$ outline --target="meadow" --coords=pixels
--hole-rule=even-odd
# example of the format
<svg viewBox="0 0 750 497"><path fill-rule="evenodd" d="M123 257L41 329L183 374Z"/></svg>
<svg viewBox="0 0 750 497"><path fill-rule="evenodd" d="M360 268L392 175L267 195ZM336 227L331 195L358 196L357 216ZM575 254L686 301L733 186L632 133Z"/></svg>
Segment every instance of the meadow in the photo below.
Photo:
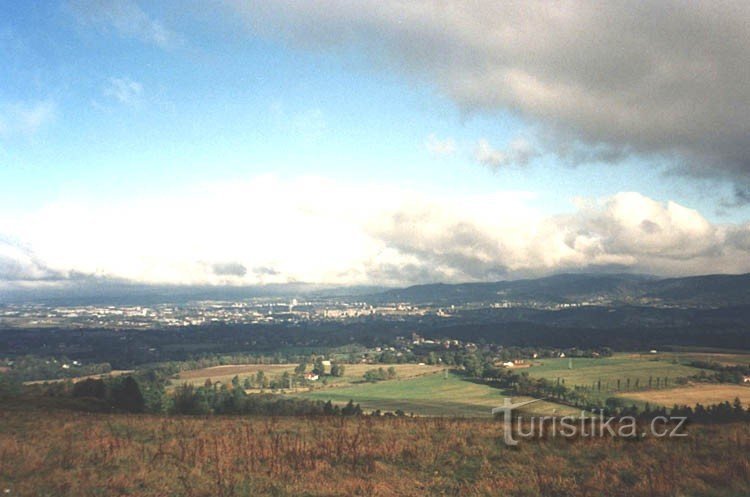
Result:
<svg viewBox="0 0 750 497"><path fill-rule="evenodd" d="M657 355L629 353L620 353L611 357L591 358L556 358L531 361L531 367L516 370L533 378L545 378L553 382L559 379L569 388L580 386L590 389L590 394L603 400L610 397L619 397L641 406L647 403L672 407L675 403L693 406L699 402L705 404L732 401L738 396L746 403L750 402L747 396L750 389L739 385L695 383L687 379L705 370L688 365L689 361L715 354L692 353L689 358L682 359L678 354L661 353ZM356 380L367 369L371 369L373 365L347 365L349 377L345 381L333 382L334 389L318 389L300 394L304 397L342 404L351 399L370 410L394 411L398 409L419 415L466 416L489 416L489 410L511 394L485 385L471 382L453 372L446 375L437 367L411 365L409 370L399 370L399 379L373 383L362 383ZM528 407L527 411L542 414L580 414L577 410L551 402L541 402ZM750 360L750 354L733 354L724 358L733 362ZM513 397L513 402L527 400L527 397Z"/></svg>
<svg viewBox="0 0 750 497"><path fill-rule="evenodd" d="M664 380L667 379L667 387L698 373L703 370L679 362L671 358L669 359L640 354L616 354L612 357L592 358L557 358L534 361L532 367L525 369L532 378L544 378L554 382L559 379L569 388L578 386L595 389L591 394L599 394L603 397L625 390L643 390L664 387ZM600 381L602 390L597 387Z"/></svg>
<svg viewBox="0 0 750 497"><path fill-rule="evenodd" d="M352 400L366 410L394 411L399 410L417 415L442 416L490 417L492 408L502 404L504 396L509 396L499 389L466 380L463 376L450 372L440 372L408 379L400 379L354 385L349 387L311 391L300 395L301 397L325 401L330 400L335 403L342 404ZM537 402L526 410L542 414L581 414L577 410L548 402ZM528 400L530 398L515 396L513 402Z"/></svg>
<svg viewBox="0 0 750 497"><path fill-rule="evenodd" d="M739 398L743 405L750 405L750 386L726 384L696 384L685 387L636 392L621 393L617 396L630 400L636 401L640 404L660 405L670 407L676 404L693 406L699 403L703 405L717 404L726 401L733 402L735 398Z"/></svg>
<svg viewBox="0 0 750 497"><path fill-rule="evenodd" d="M692 425L686 439L648 438L633 440L614 438L545 439L525 440L515 449L502 443L502 424L492 420L437 418L381 417L279 417L169 417L146 415L90 414L61 411L31 411L0 408L0 492L7 496L78 497L131 495L140 497L343 496L413 496L436 495L476 497L500 495L518 497L648 496L653 497L733 497L750 493L750 427L746 424L707 426Z"/></svg>
<svg viewBox="0 0 750 497"><path fill-rule="evenodd" d="M187 383L199 386L203 385L208 378L213 382L219 381L226 384L231 382L233 376L238 376L241 380L247 377L256 375L260 370L270 377L282 375L284 372L293 373L297 364L248 364L246 365L224 365L184 371L178 374L173 383L180 384Z"/></svg>
<svg viewBox="0 0 750 497"><path fill-rule="evenodd" d="M286 372L292 374L298 364L249 364L247 365L224 365L185 371L179 373L172 383L177 384L188 383L198 386L203 385L208 378L213 382L219 381L226 384L230 382L235 375L242 381L247 377L252 377L261 371L269 378L277 378ZM442 371L442 367L436 366L412 364L344 364L344 374L340 377L326 377L326 386L320 382L312 384L314 388L320 388L354 384L363 381L363 376L366 371L381 367L385 369L392 367L396 370L397 378L406 379ZM308 365L308 371L312 369L312 365Z"/></svg>

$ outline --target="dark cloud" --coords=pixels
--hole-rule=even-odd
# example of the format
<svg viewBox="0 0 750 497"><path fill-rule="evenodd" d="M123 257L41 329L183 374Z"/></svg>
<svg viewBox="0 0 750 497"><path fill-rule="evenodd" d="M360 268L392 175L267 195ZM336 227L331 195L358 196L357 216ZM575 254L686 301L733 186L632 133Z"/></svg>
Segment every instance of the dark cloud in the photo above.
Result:
<svg viewBox="0 0 750 497"><path fill-rule="evenodd" d="M212 265L212 269L213 273L219 276L234 276L241 277L247 275L247 268L243 265L239 263L235 262L229 262L227 263L217 263Z"/></svg>
<svg viewBox="0 0 750 497"><path fill-rule="evenodd" d="M280 272L273 268L261 266L262 267L256 267L252 270L255 275L264 276L275 276L280 274Z"/></svg>
<svg viewBox="0 0 750 497"><path fill-rule="evenodd" d="M70 275L52 269L47 266L36 257L33 252L10 239L0 236L0 282L31 282L54 281L64 280L70 278Z"/></svg>
<svg viewBox="0 0 750 497"><path fill-rule="evenodd" d="M750 52L750 3L740 0L717 2L654 1L634 3L621 0L546 1L532 0L522 2L415 0L406 3L394 0L242 1L228 1L258 32L302 47L329 50L337 47L349 55L353 47L378 66L435 86L467 112L489 113L508 110L523 117L537 130L552 151L572 162L616 162L634 154L668 159L683 174L739 179L750 177Z"/></svg>

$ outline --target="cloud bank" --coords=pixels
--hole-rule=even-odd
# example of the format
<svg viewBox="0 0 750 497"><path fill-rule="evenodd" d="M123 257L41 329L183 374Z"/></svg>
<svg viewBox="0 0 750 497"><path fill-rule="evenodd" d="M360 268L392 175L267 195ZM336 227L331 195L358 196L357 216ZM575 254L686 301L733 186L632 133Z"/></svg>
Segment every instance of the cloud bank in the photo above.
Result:
<svg viewBox="0 0 750 497"><path fill-rule="evenodd" d="M486 195L428 194L387 185L344 184L314 177L283 180L271 175L243 181L213 184L164 196L98 204L79 200L52 204L22 216L0 218L0 280L6 284L85 278L112 279L146 283L239 285L301 281L320 283L401 285L439 281L483 281L536 276L566 271L627 271L665 275L750 272L750 224L713 224L693 209L668 201L658 201L632 191L601 199L576 199L570 212L544 216L535 206L537 196L527 192L500 192Z"/></svg>
<svg viewBox="0 0 750 497"><path fill-rule="evenodd" d="M255 32L302 48L328 51L339 49L344 54L358 53L376 66L434 86L466 111L488 113L507 110L526 119L550 151L572 162L617 162L630 155L651 156L669 160L675 170L683 174L728 178L746 186L750 181L750 65L744 62L750 59L750 3L739 0L700 3L671 0L637 3L614 0L534 0L519 2L436 0L375 0L245 1L225 0L232 10L242 16Z"/></svg>

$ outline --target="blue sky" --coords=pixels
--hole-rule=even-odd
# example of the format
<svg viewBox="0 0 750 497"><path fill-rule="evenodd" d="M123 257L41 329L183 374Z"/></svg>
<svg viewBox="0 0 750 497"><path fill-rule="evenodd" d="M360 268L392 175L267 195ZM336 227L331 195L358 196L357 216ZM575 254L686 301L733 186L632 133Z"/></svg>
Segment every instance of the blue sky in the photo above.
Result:
<svg viewBox="0 0 750 497"><path fill-rule="evenodd" d="M524 203L536 221L580 213L580 197L605 207L619 192L634 192L668 210L668 201L697 211L713 230L744 226L750 210L731 196L743 180L733 165L724 173L698 174L683 171L682 164L703 151L689 149L687 156L681 143L654 146L652 141L629 138L616 129L600 138L578 119L538 110L543 107L506 99L476 104L455 77L429 54L399 56L401 20L386 14L369 18L366 3L355 10L348 1L340 19L320 18L326 38L300 19L322 10L296 12L297 6L262 7L253 2L187 2L83 1L70 2L9 2L0 17L0 56L6 69L0 72L0 215L0 235L22 251L6 250L15 274L31 263L35 278L54 279L79 271L149 281L161 280L107 266L106 262L83 271L71 256L55 260L53 242L22 224L37 219L42 230L50 220L42 214L73 203L85 211L111 208L132 219L140 203L176 197L189 204L191 194L207 185L245 184L271 174L280 185L298 184L299 178L314 176L335 182L338 189L366 189L372 184L399 191L404 205L414 191L436 203L471 202L486 195L529 193ZM586 259L563 263L503 261L503 247L514 244L471 217L456 216L446 227L473 223L498 243L498 254L481 258L480 268L499 266L511 276L587 267ZM420 272L439 279L483 279L480 269L465 270L409 250L407 244L376 236L377 254L396 252L396 260L366 262L381 267L443 265L438 273ZM643 261L637 254L611 253L601 265L677 273L703 271L705 263L684 267ZM626 149L616 160L572 159L559 150L561 141L575 143L584 154L604 147ZM241 260L249 272L234 283L253 283L251 267L264 267L268 260ZM200 251L184 258L210 265L228 261ZM369 282L370 270L359 268L356 277L342 282ZM187 271L175 281L198 282L202 277ZM531 151L527 160L513 152L514 142ZM152 258L144 244L133 247L140 258ZM451 39L438 41L436 51L451 49ZM423 14L438 8L428 2L418 2ZM421 245L426 235L414 230ZM287 274L287 280L307 277ZM370 223L362 229L372 236Z"/></svg>

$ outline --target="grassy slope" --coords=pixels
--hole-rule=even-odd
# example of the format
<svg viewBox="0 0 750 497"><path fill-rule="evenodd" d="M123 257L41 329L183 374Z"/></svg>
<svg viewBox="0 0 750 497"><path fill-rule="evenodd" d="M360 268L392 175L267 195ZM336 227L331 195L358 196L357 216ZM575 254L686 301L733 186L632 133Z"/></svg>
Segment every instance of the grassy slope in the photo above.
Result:
<svg viewBox="0 0 750 497"><path fill-rule="evenodd" d="M58 411L11 412L0 407L0 492L11 496L78 497L129 495L143 497L171 496L201 497L286 496L332 497L362 495L377 497L411 497L434 495L542 497L547 496L587 497L605 495L613 497L649 496L722 497L750 495L750 429L749 425L691 426L687 439L648 438L639 441L605 438L530 440L513 450L502 444L502 425L490 420L456 420L441 418L304 418L182 417L97 415Z"/></svg>

